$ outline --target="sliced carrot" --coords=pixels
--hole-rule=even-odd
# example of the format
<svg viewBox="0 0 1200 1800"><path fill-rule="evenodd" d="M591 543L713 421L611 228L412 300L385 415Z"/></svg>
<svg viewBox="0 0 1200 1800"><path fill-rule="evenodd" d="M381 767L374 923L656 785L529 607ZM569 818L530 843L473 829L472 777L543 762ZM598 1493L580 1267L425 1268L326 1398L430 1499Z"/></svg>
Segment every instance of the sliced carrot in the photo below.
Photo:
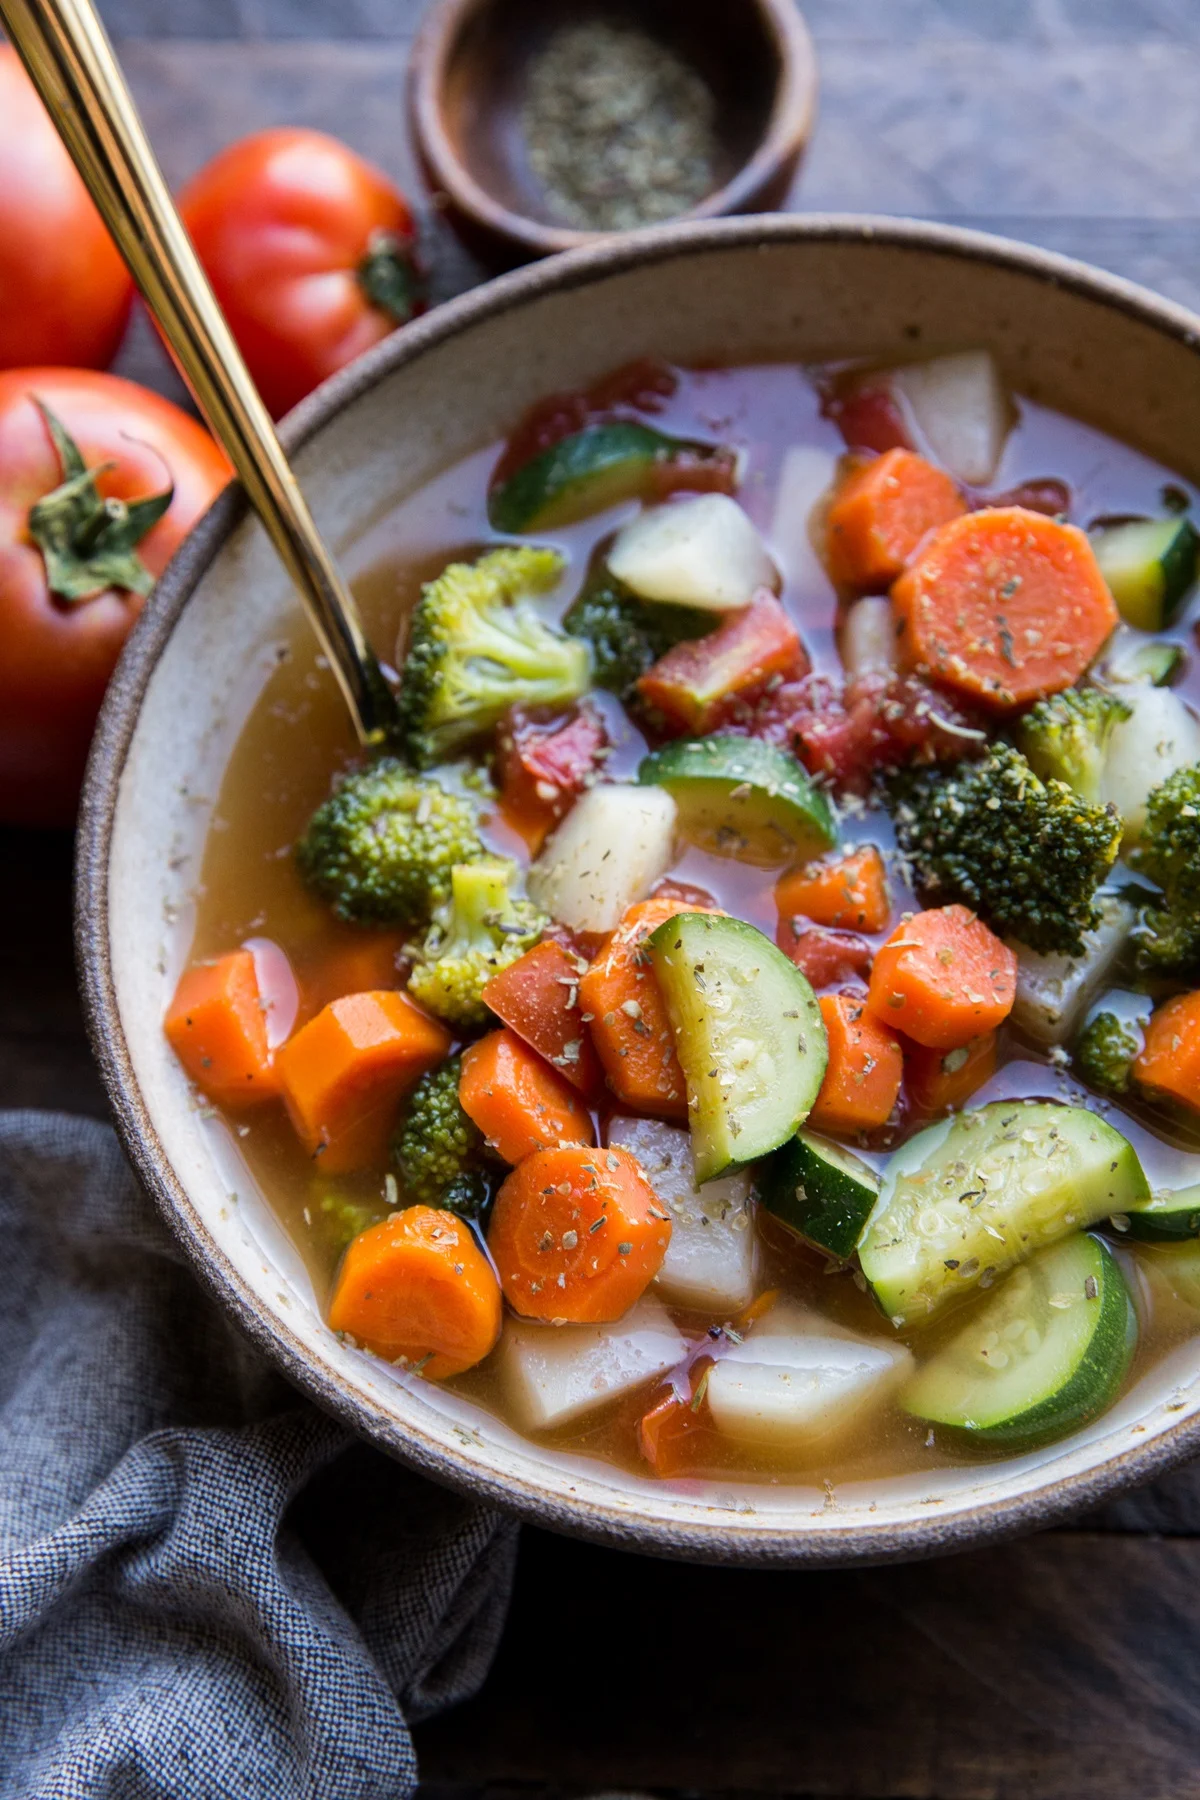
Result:
<svg viewBox="0 0 1200 1800"><path fill-rule="evenodd" d="M679 731L698 734L710 731L736 713L738 705L759 696L773 680L795 679L809 672L809 660L798 632L779 600L768 590L761 591L744 610L730 616L714 633L674 646L636 682L641 699Z"/></svg>
<svg viewBox="0 0 1200 1800"><path fill-rule="evenodd" d="M626 913L581 980L579 999L610 1088L624 1106L668 1118L687 1118L686 1084L674 1050L674 1039L667 1013L644 947L646 939L659 926L683 910L710 910L686 907L668 893L638 903Z"/></svg>
<svg viewBox="0 0 1200 1800"><path fill-rule="evenodd" d="M906 664L1001 714L1070 686L1083 674L1118 623L1117 609L1086 536L1080 529L1018 506L977 510L938 529L890 591L900 627L898 642Z"/></svg>
<svg viewBox="0 0 1200 1800"><path fill-rule="evenodd" d="M876 1017L925 1047L948 1051L969 1044L973 1039L997 1028L1012 1010L1016 987L1017 957L969 909L957 904L918 913L901 924L876 952L866 1004Z"/></svg>
<svg viewBox="0 0 1200 1800"><path fill-rule="evenodd" d="M569 1146L529 1155L507 1178L496 1195L487 1241L507 1300L522 1316L579 1323L619 1320L643 1293L663 1262L671 1234L670 1219L632 1154L618 1148L598 1150Z"/></svg>
<svg viewBox="0 0 1200 1800"><path fill-rule="evenodd" d="M341 1265L327 1316L331 1329L352 1337L358 1345L393 1362L402 1361L432 1379L442 1379L472 1367L486 1357L499 1339L502 1322L502 1297L495 1274L468 1227L455 1213L416 1205L386 1218L352 1239Z"/></svg>
<svg viewBox="0 0 1200 1800"><path fill-rule="evenodd" d="M1146 1028L1144 1046L1132 1066L1133 1078L1140 1086L1178 1101L1187 1107L1200 1111L1200 992L1194 991L1172 998L1154 1012Z"/></svg>
<svg viewBox="0 0 1200 1800"><path fill-rule="evenodd" d="M845 1133L868 1131L884 1124L893 1112L903 1077L903 1054L897 1036L867 1012L863 998L846 995L825 995L819 1001L828 1041L829 1059L824 1079L808 1121L819 1129Z"/></svg>
<svg viewBox="0 0 1200 1800"><path fill-rule="evenodd" d="M491 979L483 988L483 999L492 1012L544 1058L579 1091L591 1097L599 1093L603 1073L582 1017L579 995L580 978L586 967L558 942L547 938Z"/></svg>
<svg viewBox="0 0 1200 1800"><path fill-rule="evenodd" d="M287 1108L299 1137L324 1172L335 1172L384 1164L397 1102L419 1077L446 1058L452 1042L449 1033L398 990L376 990L345 996L330 1003L281 1048L276 1060Z"/></svg>
<svg viewBox="0 0 1200 1800"><path fill-rule="evenodd" d="M460 1105L504 1161L514 1165L538 1151L566 1144L591 1145L596 1141L592 1119L574 1091L561 1075L512 1031L505 1027L474 1043L463 1052L459 1091Z"/></svg>
<svg viewBox="0 0 1200 1800"><path fill-rule="evenodd" d="M827 514L827 555L831 575L838 585L862 591L884 591L899 575L925 535L963 514L967 508L953 478L910 450L894 447L872 461L853 466L839 485Z"/></svg>
<svg viewBox="0 0 1200 1800"><path fill-rule="evenodd" d="M867 844L833 861L812 863L784 874L776 884L775 896L781 922L795 918L828 927L873 932L883 930L891 916L891 907L882 855L876 846Z"/></svg>
<svg viewBox="0 0 1200 1800"><path fill-rule="evenodd" d="M936 1114L959 1107L994 1074L997 1066L997 1034L991 1031L949 1051L911 1043L905 1047L904 1065L906 1090L914 1106L923 1113Z"/></svg>
<svg viewBox="0 0 1200 1800"><path fill-rule="evenodd" d="M694 1467L697 1452L704 1437L711 1427L703 1402L703 1379L713 1365L714 1358L701 1357L689 1369L689 1392L682 1397L672 1386L638 1420L637 1434L640 1453L660 1477L669 1479Z"/></svg>
<svg viewBox="0 0 1200 1800"><path fill-rule="evenodd" d="M254 1105L279 1095L279 1080L269 1052L266 1014L251 950L240 949L211 962L188 968L181 978L164 1023L165 1034L188 1075L210 1100L234 1108Z"/></svg>
<svg viewBox="0 0 1200 1800"><path fill-rule="evenodd" d="M329 1002L356 993L382 990L400 985L399 957L406 940L403 933L358 929L325 950L301 970L301 1022L313 1017Z"/></svg>

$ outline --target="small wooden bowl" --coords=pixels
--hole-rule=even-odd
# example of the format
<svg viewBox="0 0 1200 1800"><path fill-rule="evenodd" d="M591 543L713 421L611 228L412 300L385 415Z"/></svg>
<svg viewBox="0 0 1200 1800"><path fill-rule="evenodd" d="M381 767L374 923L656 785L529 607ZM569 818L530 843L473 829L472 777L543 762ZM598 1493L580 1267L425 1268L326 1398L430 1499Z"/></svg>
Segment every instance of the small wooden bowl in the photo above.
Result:
<svg viewBox="0 0 1200 1800"><path fill-rule="evenodd" d="M594 242L613 233L574 229L557 222L528 160L519 121L526 69L557 26L593 19L635 23L673 48L699 72L715 96L720 186L681 218L694 219L773 209L782 202L813 128L817 89L816 57L806 25L791 0L576 0L568 9L560 0L435 0L415 45L410 67L409 103L417 145L436 200L465 239L489 259L512 263Z"/></svg>

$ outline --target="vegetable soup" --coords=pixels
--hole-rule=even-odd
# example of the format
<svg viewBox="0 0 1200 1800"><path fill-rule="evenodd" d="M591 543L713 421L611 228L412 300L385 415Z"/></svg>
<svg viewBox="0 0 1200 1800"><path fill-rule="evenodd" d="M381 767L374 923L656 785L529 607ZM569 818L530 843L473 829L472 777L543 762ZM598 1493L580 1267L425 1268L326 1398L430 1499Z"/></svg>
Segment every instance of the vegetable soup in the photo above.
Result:
<svg viewBox="0 0 1200 1800"><path fill-rule="evenodd" d="M397 506L356 549L356 586L376 644L394 650L400 710L393 742L372 759L358 753L332 677L297 618L229 760L196 892L196 938L165 1028L199 1094L305 1255L331 1331L408 1379L444 1382L527 1435L658 1478L829 1481L1017 1452L1064 1436L1103 1412L1142 1369L1200 1329L1200 742L1193 632L1198 554L1192 487L1130 448L1008 391L984 351L893 367L624 368L586 393L558 396Z"/></svg>

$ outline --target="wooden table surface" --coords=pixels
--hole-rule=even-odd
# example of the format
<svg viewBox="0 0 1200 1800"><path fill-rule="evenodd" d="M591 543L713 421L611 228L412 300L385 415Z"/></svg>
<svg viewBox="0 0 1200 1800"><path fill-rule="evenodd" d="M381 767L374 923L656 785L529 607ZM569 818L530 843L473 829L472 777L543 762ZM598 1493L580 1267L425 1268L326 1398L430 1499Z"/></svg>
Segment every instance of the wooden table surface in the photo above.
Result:
<svg viewBox="0 0 1200 1800"><path fill-rule="evenodd" d="M1060 1531L931 1564L813 1574L743 1573L660 1564L526 1531L512 1615L490 1682L477 1700L417 1734L431 1796L640 1787L689 1794L775 1794L952 1800L1183 1800L1200 1792L1200 1468L1191 1467ZM977 225L1085 257L1200 309L1200 5L1199 0L811 0L807 11L821 57L822 97L818 133L793 197L796 207L906 213ZM401 113L405 59L422 0L109 0L105 11L169 177L179 181L232 136L274 122L302 122L335 131L419 192ZM105 1113L77 1010L69 935L70 845L66 838L0 832L0 1102ZM439 298L480 276L437 222L426 219ZM133 330L119 366L171 392L172 378L145 328Z"/></svg>

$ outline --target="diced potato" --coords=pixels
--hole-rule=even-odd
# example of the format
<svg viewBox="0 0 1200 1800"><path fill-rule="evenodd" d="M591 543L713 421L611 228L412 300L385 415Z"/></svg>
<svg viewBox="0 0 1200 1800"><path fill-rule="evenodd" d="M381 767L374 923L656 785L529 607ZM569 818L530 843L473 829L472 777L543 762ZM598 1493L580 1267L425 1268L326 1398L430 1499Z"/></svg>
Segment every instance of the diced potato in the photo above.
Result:
<svg viewBox="0 0 1200 1800"><path fill-rule="evenodd" d="M1102 797L1116 806L1125 822L1124 844L1137 843L1145 822L1146 803L1152 790L1179 770L1200 762L1200 721L1171 688L1129 685L1122 688L1120 699L1131 708L1131 716L1113 726L1106 753Z"/></svg>
<svg viewBox="0 0 1200 1800"><path fill-rule="evenodd" d="M510 1408L518 1425L525 1430L545 1430L560 1426L629 1391L666 1374L686 1357L688 1346L659 1299L647 1295L619 1323L553 1326L507 1318L497 1354L499 1373Z"/></svg>
<svg viewBox="0 0 1200 1800"><path fill-rule="evenodd" d="M1018 956L1016 996L1011 1016L1015 1025L1044 1047L1064 1043L1073 1037L1097 994L1107 985L1108 977L1131 932L1134 921L1133 908L1113 895L1098 901L1102 917L1097 929L1084 934L1085 952L1082 957L1037 953L1013 940L1009 944Z"/></svg>
<svg viewBox="0 0 1200 1800"><path fill-rule="evenodd" d="M840 650L842 661L848 675L858 676L870 671L886 671L897 666L899 660L896 630L896 616L889 600L881 597L867 597L857 601L849 608L841 631Z"/></svg>
<svg viewBox="0 0 1200 1800"><path fill-rule="evenodd" d="M907 407L921 439L935 461L957 478L972 484L987 484L996 473L1015 414L993 358L985 351L967 351L908 365L893 371L889 384Z"/></svg>
<svg viewBox="0 0 1200 1800"><path fill-rule="evenodd" d="M609 1126L608 1141L632 1152L671 1219L672 1239L653 1286L674 1304L703 1310L736 1312L748 1305L755 1295L756 1253L751 1180L744 1170L696 1187L689 1132L649 1119L616 1116Z"/></svg>
<svg viewBox="0 0 1200 1800"><path fill-rule="evenodd" d="M727 495L713 493L650 509L639 515L618 533L607 560L610 573L642 598L719 612L738 610L748 605L758 588L776 585L776 572L757 530L739 504Z"/></svg>
<svg viewBox="0 0 1200 1800"><path fill-rule="evenodd" d="M841 1335L818 1335L803 1329L783 1332L781 1317L772 1333L769 1314L743 1343L731 1346L711 1368L706 1389L707 1407L716 1429L740 1442L787 1451L819 1443L861 1422L863 1415L882 1404L911 1371L913 1358L903 1346L859 1340Z"/></svg>
<svg viewBox="0 0 1200 1800"><path fill-rule="evenodd" d="M528 892L551 916L576 931L606 932L614 929L629 906L646 897L657 881L671 868L675 855L676 804L663 788L602 782L583 793L528 872Z"/></svg>
<svg viewBox="0 0 1200 1800"><path fill-rule="evenodd" d="M814 516L836 481L838 459L832 451L808 445L791 446L783 456L770 527L770 542L787 575L789 589L801 600L832 600L833 586L812 539Z"/></svg>

